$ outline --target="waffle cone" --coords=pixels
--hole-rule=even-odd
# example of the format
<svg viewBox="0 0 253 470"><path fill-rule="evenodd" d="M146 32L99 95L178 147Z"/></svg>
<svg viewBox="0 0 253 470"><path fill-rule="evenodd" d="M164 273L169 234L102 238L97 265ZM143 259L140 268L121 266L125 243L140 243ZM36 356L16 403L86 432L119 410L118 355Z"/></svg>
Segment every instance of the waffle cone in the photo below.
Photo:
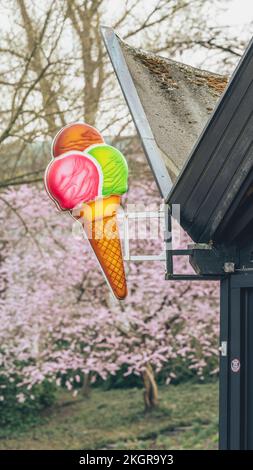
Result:
<svg viewBox="0 0 253 470"><path fill-rule="evenodd" d="M116 297L121 300L125 298L127 294L127 287L123 259L120 239L116 213L120 203L120 196L110 196L105 198L101 198L88 204L84 204L81 210L82 223L88 239L93 250L98 260L107 281L113 292Z"/></svg>

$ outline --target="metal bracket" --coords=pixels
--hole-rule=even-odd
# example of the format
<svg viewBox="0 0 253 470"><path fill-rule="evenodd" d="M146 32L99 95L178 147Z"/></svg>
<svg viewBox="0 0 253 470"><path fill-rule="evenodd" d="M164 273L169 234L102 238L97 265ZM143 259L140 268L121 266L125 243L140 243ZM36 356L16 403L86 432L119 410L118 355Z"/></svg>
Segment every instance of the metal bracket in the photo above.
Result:
<svg viewBox="0 0 253 470"><path fill-rule="evenodd" d="M226 357L227 355L227 341L221 341L221 347L220 345L219 350L221 354L221 356Z"/></svg>
<svg viewBox="0 0 253 470"><path fill-rule="evenodd" d="M170 280L202 281L211 280L220 280L223 274L226 274L221 269L219 258L219 252L216 253L216 250L211 241L208 243L192 243L188 244L187 249L172 249L171 218L171 211L169 206L165 203L165 222L166 226L165 233L167 233L167 241L171 245L166 247L166 268L165 279ZM179 274L174 273L173 260L174 256L189 256L189 261L195 272L195 274ZM208 261L212 263L211 269L206 269L207 267Z"/></svg>
<svg viewBox="0 0 253 470"><path fill-rule="evenodd" d="M171 233L167 239L165 235L164 249L165 250L158 254L131 254L130 249L130 234L129 223L131 220L150 219L162 219L165 217L165 213L164 209L157 211L129 212L123 212L118 214L118 218L123 222L123 238L124 260L129 262L130 261L138 262L147 261L167 261L167 255L174 256L191 256L195 250L212 250L211 246L207 244L189 244L187 249L176 249L168 248L167 244L171 242ZM215 279L218 277L212 275L208 276L204 276L196 274L175 274L172 272L166 272L166 279L179 280L200 280Z"/></svg>
<svg viewBox="0 0 253 470"><path fill-rule="evenodd" d="M126 212L118 214L119 219L123 220L123 237L124 259L126 261L165 261L166 259L165 246L163 251L159 254L148 254L132 255L130 252L130 247L129 224L129 220L152 219L164 219L164 210L159 211L154 211L132 212Z"/></svg>
<svg viewBox="0 0 253 470"><path fill-rule="evenodd" d="M223 273L213 272L197 272L194 274L177 274L173 272L173 256L188 256L191 258L198 254L212 252L214 249L211 243L209 244L202 243L196 244L192 243L188 245L187 249L172 249L171 245L172 241L171 226L171 217L166 210L166 206L157 211L129 212L121 212L117 215L123 225L123 238L124 260L129 262L131 261L135 262L152 261L163 261L166 265L165 279L170 280L214 280L221 279ZM164 250L158 254L132 254L130 250L130 231L129 224L132 219L134 221L142 219L165 219L165 231ZM223 270L224 276L226 274Z"/></svg>

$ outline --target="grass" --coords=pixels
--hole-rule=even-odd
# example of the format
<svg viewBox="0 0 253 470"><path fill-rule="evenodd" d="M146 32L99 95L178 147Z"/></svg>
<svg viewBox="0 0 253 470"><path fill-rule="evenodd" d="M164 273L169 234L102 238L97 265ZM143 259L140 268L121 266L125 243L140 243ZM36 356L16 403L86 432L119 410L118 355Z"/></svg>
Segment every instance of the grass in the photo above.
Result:
<svg viewBox="0 0 253 470"><path fill-rule="evenodd" d="M160 387L160 404L158 409L149 413L144 413L143 406L142 391L138 389L123 389L104 391L100 389L93 390L91 398L87 399L78 397L70 400L70 395L64 392L59 393L57 404L45 412L37 424L22 432L17 431L7 437L0 439L0 449L131 449L216 449L218 438L218 395L217 384L213 383L203 385L187 383L175 386L171 385Z"/></svg>

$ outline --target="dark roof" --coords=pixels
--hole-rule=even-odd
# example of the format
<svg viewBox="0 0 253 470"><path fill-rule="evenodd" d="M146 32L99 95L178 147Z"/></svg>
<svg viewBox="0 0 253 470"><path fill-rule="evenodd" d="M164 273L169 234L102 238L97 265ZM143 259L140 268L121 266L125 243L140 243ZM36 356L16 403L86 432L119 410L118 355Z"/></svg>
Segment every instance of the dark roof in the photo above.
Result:
<svg viewBox="0 0 253 470"><path fill-rule="evenodd" d="M237 242L253 219L253 202L252 198L253 176L253 40L252 40L233 75L227 88L194 148L169 197L169 203L181 204L181 223L195 241L200 242L212 241L222 243L227 243Z"/></svg>

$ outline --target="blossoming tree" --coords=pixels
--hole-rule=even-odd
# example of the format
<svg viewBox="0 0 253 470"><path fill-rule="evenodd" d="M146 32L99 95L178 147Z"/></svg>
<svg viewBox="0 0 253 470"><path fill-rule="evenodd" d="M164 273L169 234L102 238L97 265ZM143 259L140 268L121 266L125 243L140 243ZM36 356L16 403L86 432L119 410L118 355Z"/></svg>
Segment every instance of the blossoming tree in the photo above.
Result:
<svg viewBox="0 0 253 470"><path fill-rule="evenodd" d="M41 188L23 185L18 189L10 189L1 194L1 247L0 270L1 285L0 294L0 374L7 380L17 380L17 399L23 401L25 392L31 396L35 385L45 380L56 381L76 393L76 389L86 376L94 382L98 376L104 379L115 374L124 366L125 375L136 374L143 378L145 404L148 409L157 403L157 388L154 374L169 364L167 382L174 378L180 361L203 378L206 372L217 373L216 363L218 336L218 291L216 283L202 282L169 282L164 280L164 265L160 262L130 263L127 267L129 294L124 303L114 302L110 297L102 276L86 241L81 237L73 237L71 229L73 221L69 216L58 213ZM159 199L153 184L145 185L140 181L133 180L126 204L141 201L145 208L152 202L154 208L159 206ZM132 240L134 250L156 252L162 249L161 239L152 239L152 225L140 239ZM177 270L186 270L186 260L177 260L176 265ZM0 394L4 401L5 391L2 387Z"/></svg>

